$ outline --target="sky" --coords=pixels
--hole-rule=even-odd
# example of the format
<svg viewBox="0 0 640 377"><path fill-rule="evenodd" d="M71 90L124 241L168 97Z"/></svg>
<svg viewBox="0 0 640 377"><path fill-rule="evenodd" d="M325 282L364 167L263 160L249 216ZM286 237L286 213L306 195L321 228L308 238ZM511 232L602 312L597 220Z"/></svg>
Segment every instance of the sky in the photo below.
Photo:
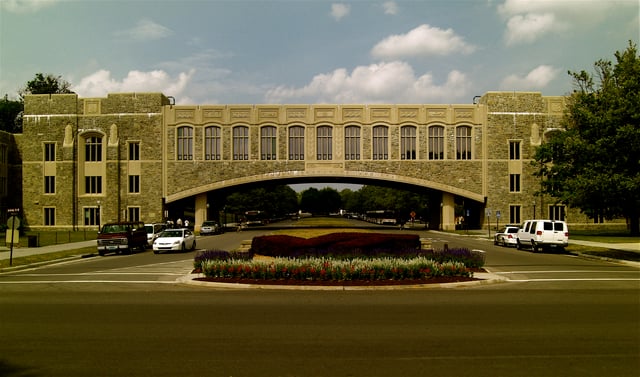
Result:
<svg viewBox="0 0 640 377"><path fill-rule="evenodd" d="M360 0L348 1L300 0L0 0L0 95L14 99L21 88L38 73L53 74L71 83L71 89L82 97L102 97L111 92L160 92L175 98L177 104L348 103L413 103L454 104L471 103L474 97L490 91L535 91L547 95L564 95L574 90L568 71L593 71L593 65L598 59L614 60L614 52L626 50L630 40L637 45L640 38L640 0Z"/></svg>

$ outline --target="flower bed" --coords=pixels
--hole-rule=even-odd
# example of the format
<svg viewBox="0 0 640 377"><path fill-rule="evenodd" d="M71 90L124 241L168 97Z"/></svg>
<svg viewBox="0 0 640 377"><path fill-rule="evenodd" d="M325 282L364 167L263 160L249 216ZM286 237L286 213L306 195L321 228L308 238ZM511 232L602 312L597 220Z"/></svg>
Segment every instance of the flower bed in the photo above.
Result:
<svg viewBox="0 0 640 377"><path fill-rule="evenodd" d="M452 276L471 277L473 273L462 262L448 262L440 263L424 257L418 257L409 259L395 258L380 258L341 260L317 258L294 259L278 257L269 260L211 259L204 260L199 264L204 277L215 278L269 280L341 281L360 280L376 281L385 280L420 280L438 277L448 277Z"/></svg>

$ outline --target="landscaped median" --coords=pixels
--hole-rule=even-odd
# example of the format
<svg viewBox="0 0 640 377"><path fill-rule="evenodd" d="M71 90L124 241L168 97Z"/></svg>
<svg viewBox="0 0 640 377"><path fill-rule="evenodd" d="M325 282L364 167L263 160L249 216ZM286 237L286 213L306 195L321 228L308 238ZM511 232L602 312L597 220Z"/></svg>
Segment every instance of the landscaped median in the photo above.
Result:
<svg viewBox="0 0 640 377"><path fill-rule="evenodd" d="M251 250L247 252L232 252L213 250L199 252L194 259L194 270L203 275L202 280L225 282L238 282L260 284L341 284L352 285L358 282L367 285L372 283L417 284L424 284L432 282L467 281L473 279L473 271L481 271L484 264L484 252L465 249L426 250L419 249L420 242L416 235L416 240L401 236L386 234L356 233L337 233L309 239L303 239L295 237L269 236L258 237L253 240Z"/></svg>

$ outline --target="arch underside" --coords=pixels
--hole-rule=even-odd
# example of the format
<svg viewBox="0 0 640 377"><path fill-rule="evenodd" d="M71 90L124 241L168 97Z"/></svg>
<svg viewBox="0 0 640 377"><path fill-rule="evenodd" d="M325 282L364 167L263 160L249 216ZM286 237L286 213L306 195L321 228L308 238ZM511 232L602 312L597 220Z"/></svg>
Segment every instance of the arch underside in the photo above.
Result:
<svg viewBox="0 0 640 377"><path fill-rule="evenodd" d="M325 170L327 171L297 171L277 172L247 176L218 181L209 183L167 195L166 203L172 202L212 191L227 189L232 187L258 185L264 182L269 182L275 184L291 184L300 183L327 182L361 184L365 185L373 183L394 187L401 186L409 186L425 188L444 192L452 194L479 202L483 202L485 197L482 193L477 193L441 183L425 179L419 179L393 174L388 174L377 172L349 171L342 170L336 171Z"/></svg>

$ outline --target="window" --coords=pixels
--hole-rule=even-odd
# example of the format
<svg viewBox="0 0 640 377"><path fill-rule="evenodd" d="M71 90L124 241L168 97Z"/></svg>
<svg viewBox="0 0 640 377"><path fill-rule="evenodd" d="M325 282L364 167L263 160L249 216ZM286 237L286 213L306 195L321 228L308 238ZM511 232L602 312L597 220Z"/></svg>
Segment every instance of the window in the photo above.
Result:
<svg viewBox="0 0 640 377"><path fill-rule="evenodd" d="M221 160L221 131L220 127L214 126L210 126L205 128L205 160Z"/></svg>
<svg viewBox="0 0 640 377"><path fill-rule="evenodd" d="M520 141L509 141L509 159L512 160L520 160Z"/></svg>
<svg viewBox="0 0 640 377"><path fill-rule="evenodd" d="M140 207L128 207L127 210L128 217L127 220L129 221L136 222L140 221Z"/></svg>
<svg viewBox="0 0 640 377"><path fill-rule="evenodd" d="M45 143L44 146L44 161L51 162L55 161L56 159L56 150L55 148L56 144L54 143Z"/></svg>
<svg viewBox="0 0 640 377"><path fill-rule="evenodd" d="M466 126L456 127L456 158L459 160L471 160L471 127Z"/></svg>
<svg viewBox="0 0 640 377"><path fill-rule="evenodd" d="M54 194L55 192L55 185L56 177L54 176L45 176L44 183L44 193L47 194Z"/></svg>
<svg viewBox="0 0 640 377"><path fill-rule="evenodd" d="M416 160L416 127L412 126L405 126L401 128L401 159L406 160Z"/></svg>
<svg viewBox="0 0 640 377"><path fill-rule="evenodd" d="M444 159L444 127L440 126L434 126L429 128L429 160L440 160Z"/></svg>
<svg viewBox="0 0 640 377"><path fill-rule="evenodd" d="M354 126L345 127L345 160L360 160L360 127Z"/></svg>
<svg viewBox="0 0 640 377"><path fill-rule="evenodd" d="M129 175L128 180L128 192L131 193L140 193L140 176L138 175Z"/></svg>
<svg viewBox="0 0 640 377"><path fill-rule="evenodd" d="M177 160L193 160L193 128L186 126L182 126L177 128Z"/></svg>
<svg viewBox="0 0 640 377"><path fill-rule="evenodd" d="M85 139L85 161L92 162L97 162L102 161L102 137L92 136L94 137L89 137Z"/></svg>
<svg viewBox="0 0 640 377"><path fill-rule="evenodd" d="M44 218L43 225L48 226L55 226L55 208L48 207L44 207Z"/></svg>
<svg viewBox="0 0 640 377"><path fill-rule="evenodd" d="M373 129L373 160L388 160L388 127L384 126L375 126Z"/></svg>
<svg viewBox="0 0 640 377"><path fill-rule="evenodd" d="M289 128L289 160L304 160L304 127L298 126L293 126Z"/></svg>
<svg viewBox="0 0 640 377"><path fill-rule="evenodd" d="M88 208L84 208L84 225L87 226L91 226L100 225L100 208L98 207L86 207Z"/></svg>
<svg viewBox="0 0 640 377"><path fill-rule="evenodd" d="M276 136L276 127L270 126L266 126L261 128L261 160L276 160L277 141Z"/></svg>
<svg viewBox="0 0 640 377"><path fill-rule="evenodd" d="M140 160L140 146L139 142L130 142L129 144L129 148L128 155L129 160L134 161Z"/></svg>
<svg viewBox="0 0 640 377"><path fill-rule="evenodd" d="M244 126L240 126L233 128L233 160L248 160L249 152L249 131L248 127Z"/></svg>
<svg viewBox="0 0 640 377"><path fill-rule="evenodd" d="M520 174L510 174L510 178L509 191L512 192L520 192Z"/></svg>
<svg viewBox="0 0 640 377"><path fill-rule="evenodd" d="M321 126L317 128L317 160L332 160L332 128L329 126Z"/></svg>
<svg viewBox="0 0 640 377"><path fill-rule="evenodd" d="M520 224L521 220L521 207L518 205L511 205L510 208L510 213L509 222L512 224Z"/></svg>
<svg viewBox="0 0 640 377"><path fill-rule="evenodd" d="M97 194L102 193L102 177L100 176L86 176L85 179L85 193L88 194Z"/></svg>
<svg viewBox="0 0 640 377"><path fill-rule="evenodd" d="M565 217L566 215L565 210L565 206L557 205L552 205L550 206L549 207L549 218L550 220L554 220L565 221Z"/></svg>

